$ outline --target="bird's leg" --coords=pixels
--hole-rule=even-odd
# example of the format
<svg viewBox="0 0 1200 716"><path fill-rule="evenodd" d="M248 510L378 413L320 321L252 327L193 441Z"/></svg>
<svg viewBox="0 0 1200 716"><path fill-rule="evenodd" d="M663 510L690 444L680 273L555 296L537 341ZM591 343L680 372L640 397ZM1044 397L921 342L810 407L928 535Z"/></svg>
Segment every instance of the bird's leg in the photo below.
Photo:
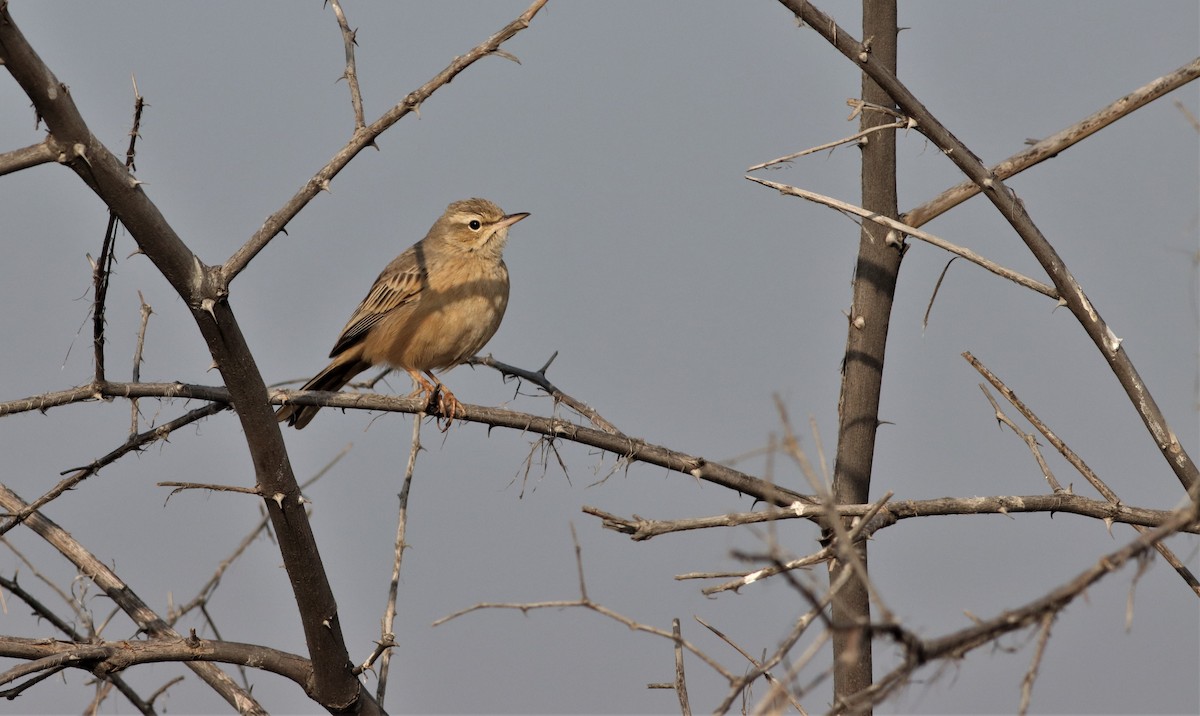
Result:
<svg viewBox="0 0 1200 716"><path fill-rule="evenodd" d="M462 405L450 390L428 371L426 371L426 375L436 383L436 387L438 391L438 399L437 403L439 411L445 417L445 422L442 426L442 432L448 430L454 419L462 410Z"/></svg>
<svg viewBox="0 0 1200 716"><path fill-rule="evenodd" d="M434 395L438 393L438 385L425 379L421 374L413 370L406 370L416 385L416 389L412 395L418 395L422 397L428 407L433 404Z"/></svg>

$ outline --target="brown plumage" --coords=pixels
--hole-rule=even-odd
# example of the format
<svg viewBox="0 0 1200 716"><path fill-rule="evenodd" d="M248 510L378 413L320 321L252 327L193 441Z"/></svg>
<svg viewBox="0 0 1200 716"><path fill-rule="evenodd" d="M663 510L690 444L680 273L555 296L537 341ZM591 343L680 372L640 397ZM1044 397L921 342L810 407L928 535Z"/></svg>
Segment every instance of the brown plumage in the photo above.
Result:
<svg viewBox="0 0 1200 716"><path fill-rule="evenodd" d="M509 293L508 271L501 257L509 227L528 216L527 212L506 215L498 206L487 200L475 198L451 203L424 238L399 255L384 269L342 331L331 352L332 362L303 386L302 390L338 391L366 368L383 364L407 371L421 392L431 399L435 392L439 394L438 410L450 421L459 409L458 400L433 376L433 370L446 370L474 356L496 332L504 315ZM283 405L276 418L300 429L308 425L320 408L316 406Z"/></svg>

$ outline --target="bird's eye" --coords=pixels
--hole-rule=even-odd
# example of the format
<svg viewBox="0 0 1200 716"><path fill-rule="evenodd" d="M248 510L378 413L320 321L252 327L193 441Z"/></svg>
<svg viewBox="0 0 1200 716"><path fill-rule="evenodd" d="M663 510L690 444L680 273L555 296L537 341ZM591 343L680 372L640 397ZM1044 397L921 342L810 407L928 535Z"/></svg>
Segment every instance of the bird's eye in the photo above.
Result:
<svg viewBox="0 0 1200 716"><path fill-rule="evenodd" d="M468 224L468 227L473 231L478 231L482 225L480 221L476 219L472 219Z"/></svg>

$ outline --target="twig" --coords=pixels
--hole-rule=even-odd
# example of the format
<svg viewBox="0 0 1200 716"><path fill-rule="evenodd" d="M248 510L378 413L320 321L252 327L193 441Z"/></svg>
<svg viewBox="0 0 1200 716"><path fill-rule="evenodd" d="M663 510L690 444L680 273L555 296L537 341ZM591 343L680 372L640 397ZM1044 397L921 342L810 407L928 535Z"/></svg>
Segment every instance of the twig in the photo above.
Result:
<svg viewBox="0 0 1200 716"><path fill-rule="evenodd" d="M1010 402L1022 415L1110 504L1120 507L1122 503L1116 493L1055 433L1029 408L1021 401L1011 389L970 352L964 352L962 356ZM1193 574L1165 543L1157 542L1154 547L1174 569L1197 596L1200 596L1200 581ZM1140 532L1145 532L1147 527L1154 526L1145 523L1131 522L1132 527ZM1104 517L1111 530L1111 524L1115 521L1124 521Z"/></svg>
<svg viewBox="0 0 1200 716"><path fill-rule="evenodd" d="M69 559L79 570L106 593L130 618L139 628L152 636L180 638L178 634L144 603L111 569L89 552L64 530L38 511L28 516L25 524ZM262 714L266 713L247 691L240 688L223 672L212 664L200 662L187 662L187 666L243 714ZM0 485L0 506L12 513L21 513L28 505L4 485Z"/></svg>
<svg viewBox="0 0 1200 716"><path fill-rule="evenodd" d="M1153 546L1200 518L1200 507L1189 500L1160 526L1140 535L1122 548L1102 556L1096 562L1069 581L1046 594L1015 609L1006 611L989 620L979 620L971 626L936 639L921 639L897 625L877 625L873 630L893 637L905 647L905 662L837 707L852 710L861 710L881 701L894 690L908 682L910 675L922 665L941 659L959 659L967 653L1004 635L1041 621L1045 615L1058 613L1101 579L1124 566L1129 560L1138 558Z"/></svg>
<svg viewBox="0 0 1200 716"><path fill-rule="evenodd" d="M813 622L819 621L826 626L826 637L834 627L826 613L827 608L837 594L850 580L854 570L842 569L836 576L823 596L819 597L788 573L784 578L803 596L811 608L800 616L789 633L780 643L773 654L732 684L730 691L720 705L715 709L715 713L726 713L739 694L756 679L782 662ZM824 639L819 638L796 663L786 678L770 684L770 690L761 702L762 706L773 705L787 683L816 655ZM776 709L770 709L768 713L777 713ZM794 697L789 693L789 700Z"/></svg>
<svg viewBox="0 0 1200 716"><path fill-rule="evenodd" d="M682 639L680 621L677 617L672 619L672 635L674 639L674 651L676 672L675 689L679 700L682 716L691 716L691 711L687 692L684 665Z"/></svg>
<svg viewBox="0 0 1200 716"><path fill-rule="evenodd" d="M1030 666L1022 681L1020 702L1018 712L1019 716L1025 716L1031 703L1032 691L1050 635L1051 628L1058 614L1051 612L1043 616L1036 647Z"/></svg>
<svg viewBox="0 0 1200 716"><path fill-rule="evenodd" d="M1033 455L1050 487L1057 494L1065 491L1054 475L1042 454L1035 436L1022 430L1003 412L995 399L982 383L979 387L993 408L994 416L999 423L1007 426L1024 442Z"/></svg>
<svg viewBox="0 0 1200 716"><path fill-rule="evenodd" d="M1002 266L977 254L971 250L954 244L915 227L885 216L872 213L860 207L817 193L791 186L754 177L746 176L747 179L776 190L783 194L800 197L874 222L886 227L918 239L954 254L994 274L1049 297L1058 301L1059 297L1054 288Z"/></svg>
<svg viewBox="0 0 1200 716"><path fill-rule="evenodd" d="M683 648L695 655L719 674L732 683L736 677L705 653L685 639L677 639L671 632L637 622L630 618L592 601L587 595L583 577L581 551L576 540L576 561L580 582L580 598L575 600L514 603L481 602L438 619L431 624L435 627L475 611L494 609L520 610L524 615L530 611L545 609L585 608L620 623L632 630L652 634L682 644Z"/></svg>
<svg viewBox="0 0 1200 716"><path fill-rule="evenodd" d="M725 634L705 621L701 617L694 615L694 619L735 650L753 666L755 670L760 672L768 683L773 685L779 682L766 667ZM806 713L801 705L789 691L787 697L793 707L802 715Z"/></svg>
<svg viewBox="0 0 1200 716"><path fill-rule="evenodd" d="M214 403L194 410L176 419L132 437L119 447L86 466L67 471L71 474L20 512L10 515L10 519L0 526L0 536L6 533L40 508L125 455L143 449L148 445L159 440L164 440L174 431L184 426L227 409L226 405Z"/></svg>
<svg viewBox="0 0 1200 716"><path fill-rule="evenodd" d="M99 257L93 264L93 338L95 381L101 384L105 379L104 331L107 290L114 260L116 231L119 222L116 212L110 209L106 228ZM132 174L135 170L136 143L139 133L141 116L145 105L144 98L139 94L134 77L133 84L135 100L132 126L129 134L130 139L126 154L125 167Z"/></svg>
<svg viewBox="0 0 1200 716"><path fill-rule="evenodd" d="M269 518L264 515L256 526L251 529L228 557L221 561L214 573L198 591L196 596L182 606L169 610L166 620L173 627L180 618L196 608L203 609L209 599L219 585L224 573L249 547L268 526ZM352 448L352 444L347 444L315 474L299 486L302 491L307 489L327 474Z"/></svg>
<svg viewBox="0 0 1200 716"><path fill-rule="evenodd" d="M139 289L140 314L141 320L133 358L131 381L135 383L140 382L140 368L143 361L143 352L146 333L150 316L153 312L152 308L146 302ZM131 419L130 438L132 439L136 436L138 428L138 417L139 413L138 398L130 400L131 406Z"/></svg>
<svg viewBox="0 0 1200 716"><path fill-rule="evenodd" d="M373 146L377 137L405 116L414 111L435 92L472 64L491 54L497 54L502 44L529 26L531 20L545 4L547 0L535 0L519 17L468 52L458 56L442 71L389 110L373 123L357 130L351 140L321 169L300 188L292 198L268 218L262 227L223 264L220 273L230 283L274 237L283 231L289 222L320 192L328 188L331 181L356 155L368 146Z"/></svg>
<svg viewBox="0 0 1200 716"><path fill-rule="evenodd" d="M420 428L424 413L414 414L410 449L400 491L396 535L394 545L394 558L385 611L381 623L381 637L379 642L382 653L376 699L382 709L384 704L391 651L383 645L394 644L394 624L396 616L396 602L398 594L398 586L404 551L408 546L406 535L408 501L417 457L422 448L420 440ZM368 659L362 666L364 670L370 666L372 660Z"/></svg>
<svg viewBox="0 0 1200 716"><path fill-rule="evenodd" d="M747 168L747 173L767 168L777 164L789 162L797 158L836 147L845 144L856 142L862 138L874 132L887 129L901 129L910 127L910 123L906 118L891 124L875 125L847 137L764 162ZM856 115L852 114L851 119Z"/></svg>
<svg viewBox="0 0 1200 716"><path fill-rule="evenodd" d="M946 127L864 46L811 3L798 0L779 0L806 24L832 44L888 94L902 112L916 121L920 131L982 191L1016 232L1052 280L1059 298L1071 311L1110 367L1164 458L1185 490L1190 492L1200 481L1200 471L1179 441L1122 345L1122 341L1094 307L1062 259L1026 211L1023 203L1001 178L984 166L977 156Z"/></svg>
<svg viewBox="0 0 1200 716"><path fill-rule="evenodd" d="M343 39L345 51L346 65L343 75L349 86L356 131L365 128L365 123L362 98L356 68L354 48L357 44L356 37L357 30L351 30L341 6L339 0L330 0L330 4L335 14Z"/></svg>
<svg viewBox="0 0 1200 716"><path fill-rule="evenodd" d="M1191 62L1135 90L1095 113L1064 129L1009 157L987 171L1002 179L1006 179L1055 156L1098 131L1156 99L1200 77L1200 57ZM910 225L919 227L980 192L980 188L975 182L968 180L946 190L927 202L904 213L901 218Z"/></svg>
<svg viewBox="0 0 1200 716"><path fill-rule="evenodd" d="M221 492L230 492L242 494L252 495L257 497L261 496L260 491L257 487L248 487L232 485L205 483L182 482L172 481L156 482L156 486L163 487L171 487L176 488L168 495L168 499L178 493L187 490L207 490Z"/></svg>
<svg viewBox="0 0 1200 716"><path fill-rule="evenodd" d="M549 381L546 372L556 356L556 351L541 369L534 371L523 369L498 361L490 355L482 357L474 357L468 360L468 364L487 366L499 371L503 376L523 379L540 387L558 403L564 404L589 421L598 429L614 434L622 434L618 428L585 403L567 394Z"/></svg>

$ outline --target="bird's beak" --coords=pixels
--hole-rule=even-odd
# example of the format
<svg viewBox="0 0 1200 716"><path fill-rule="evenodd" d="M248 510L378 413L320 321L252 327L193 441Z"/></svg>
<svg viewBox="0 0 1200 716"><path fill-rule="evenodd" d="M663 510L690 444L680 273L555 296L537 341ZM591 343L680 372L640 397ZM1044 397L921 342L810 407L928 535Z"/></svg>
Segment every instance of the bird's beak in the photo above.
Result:
<svg viewBox="0 0 1200 716"><path fill-rule="evenodd" d="M495 224L495 229L498 230L507 228L531 215L525 211L504 216L504 217Z"/></svg>

